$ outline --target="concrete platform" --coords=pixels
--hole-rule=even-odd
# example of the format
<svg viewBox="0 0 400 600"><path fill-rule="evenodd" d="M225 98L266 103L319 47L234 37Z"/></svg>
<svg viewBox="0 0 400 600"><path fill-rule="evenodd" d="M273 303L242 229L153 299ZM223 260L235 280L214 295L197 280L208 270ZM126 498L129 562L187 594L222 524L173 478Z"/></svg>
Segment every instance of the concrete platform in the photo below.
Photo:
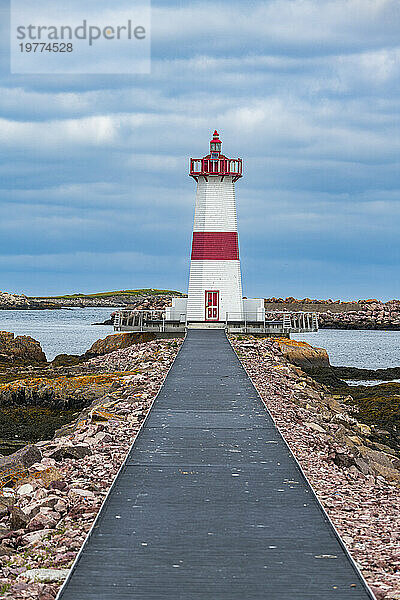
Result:
<svg viewBox="0 0 400 600"><path fill-rule="evenodd" d="M179 354L88 538L70 576L57 598L64 600L360 600L373 598L317 500L229 344L224 331L212 330L190 330Z"/></svg>
<svg viewBox="0 0 400 600"><path fill-rule="evenodd" d="M201 329L205 330L222 329L224 330L226 328L226 324L223 322L194 322L192 323L188 323L187 325L187 329Z"/></svg>

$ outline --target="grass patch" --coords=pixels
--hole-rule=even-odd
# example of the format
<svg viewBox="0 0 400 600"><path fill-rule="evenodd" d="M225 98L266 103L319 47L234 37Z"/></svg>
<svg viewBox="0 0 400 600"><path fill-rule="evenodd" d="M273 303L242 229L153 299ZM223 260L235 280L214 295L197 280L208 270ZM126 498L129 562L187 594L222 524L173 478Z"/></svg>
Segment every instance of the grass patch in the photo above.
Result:
<svg viewBox="0 0 400 600"><path fill-rule="evenodd" d="M134 296L137 295L170 295L183 296L182 292L171 290L166 290L147 288L148 289L125 290L105 292L101 292L97 293L89 294L78 293L66 295L41 297L37 296L30 298L37 298L49 300L54 299L92 298L99 298L119 296L130 295Z"/></svg>

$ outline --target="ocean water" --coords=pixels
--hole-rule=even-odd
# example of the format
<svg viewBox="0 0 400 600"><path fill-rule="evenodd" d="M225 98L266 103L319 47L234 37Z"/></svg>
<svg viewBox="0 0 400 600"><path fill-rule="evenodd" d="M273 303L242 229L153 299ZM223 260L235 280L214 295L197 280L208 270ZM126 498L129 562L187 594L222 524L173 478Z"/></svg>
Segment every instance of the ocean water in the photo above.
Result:
<svg viewBox="0 0 400 600"><path fill-rule="evenodd" d="M114 332L112 326L91 325L96 322L102 322L109 318L114 309L109 308L78 308L54 310L0 310L0 331L7 331L19 335L28 335L39 341L48 360L52 360L57 355L62 353L73 354L83 354L97 340Z"/></svg>
<svg viewBox="0 0 400 600"><path fill-rule="evenodd" d="M400 366L400 331L343 330L323 329L315 333L299 334L292 334L293 339L306 342L314 346L325 348L329 355L331 364L335 366L348 366L371 369L395 367Z"/></svg>
<svg viewBox="0 0 400 600"><path fill-rule="evenodd" d="M40 342L49 361L59 354L63 353L74 354L82 354L98 339L113 333L112 326L96 326L91 324L101 322L109 318L113 308L74 308L55 310L0 310L0 330L9 331L19 335L29 335ZM304 341L327 350L332 365L374 369L400 366L400 331L343 330L323 329L316 333L300 334L292 334L293 339Z"/></svg>

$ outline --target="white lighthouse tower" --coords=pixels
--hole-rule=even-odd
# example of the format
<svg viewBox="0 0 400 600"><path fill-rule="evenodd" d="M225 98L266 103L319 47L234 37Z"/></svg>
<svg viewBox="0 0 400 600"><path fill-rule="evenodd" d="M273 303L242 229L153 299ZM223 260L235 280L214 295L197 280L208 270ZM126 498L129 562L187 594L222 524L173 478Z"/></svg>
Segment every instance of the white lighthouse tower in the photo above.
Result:
<svg viewBox="0 0 400 600"><path fill-rule="evenodd" d="M120 311L115 314L114 327L117 331L151 331L161 336L180 334L191 328L222 328L231 333L250 333L256 335L287 335L292 332L318 331L318 323L316 313L266 312L263 298L243 299L239 253L235 193L235 182L242 177L242 158L230 159L221 153L222 145L218 132L214 131L208 154L202 158L190 159L190 176L196 180L197 186L190 269L188 297L173 297L170 306L163 309L144 309Z"/></svg>
<svg viewBox="0 0 400 600"><path fill-rule="evenodd" d="M213 137L210 142L210 153L200 159L190 159L190 175L197 181L197 187L188 295L186 317L188 323L211 323L225 322L227 318L236 321L243 321L243 303L237 227L235 192L235 183L242 175L242 159L229 159L221 153L222 144L218 132L214 131Z"/></svg>

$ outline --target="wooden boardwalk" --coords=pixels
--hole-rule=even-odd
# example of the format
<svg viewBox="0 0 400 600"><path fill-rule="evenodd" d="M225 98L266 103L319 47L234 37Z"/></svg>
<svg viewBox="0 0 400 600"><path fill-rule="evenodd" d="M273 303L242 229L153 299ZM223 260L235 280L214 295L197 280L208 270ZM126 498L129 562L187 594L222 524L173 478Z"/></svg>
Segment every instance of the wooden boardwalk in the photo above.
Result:
<svg viewBox="0 0 400 600"><path fill-rule="evenodd" d="M372 597L280 435L226 338L224 331L191 330L121 471L105 503L94 528L59 595L61 600L279 600L364 600Z"/></svg>

